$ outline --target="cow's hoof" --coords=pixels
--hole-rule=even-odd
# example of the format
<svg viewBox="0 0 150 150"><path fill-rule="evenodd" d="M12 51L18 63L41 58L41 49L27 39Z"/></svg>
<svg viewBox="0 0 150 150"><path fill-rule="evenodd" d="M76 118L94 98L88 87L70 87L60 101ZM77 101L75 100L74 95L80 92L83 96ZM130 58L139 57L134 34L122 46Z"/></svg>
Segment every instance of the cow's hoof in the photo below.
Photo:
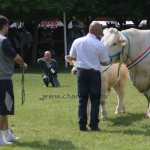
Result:
<svg viewBox="0 0 150 150"><path fill-rule="evenodd" d="M115 112L116 116L117 114L126 113L126 111L122 111L120 112Z"/></svg>
<svg viewBox="0 0 150 150"><path fill-rule="evenodd" d="M126 107L124 105L121 110L122 113L125 113L126 111Z"/></svg>
<svg viewBox="0 0 150 150"><path fill-rule="evenodd" d="M122 112L120 111L115 111L115 114L120 114Z"/></svg>
<svg viewBox="0 0 150 150"><path fill-rule="evenodd" d="M104 120L107 118L107 113L105 112L106 113L103 112L101 116L101 119Z"/></svg>
<svg viewBox="0 0 150 150"><path fill-rule="evenodd" d="M115 112L114 114L117 115L122 113Z"/></svg>
<svg viewBox="0 0 150 150"><path fill-rule="evenodd" d="M122 113L126 113L126 111L121 111Z"/></svg>
<svg viewBox="0 0 150 150"><path fill-rule="evenodd" d="M106 120L107 116L102 116L101 118L102 120Z"/></svg>
<svg viewBox="0 0 150 150"><path fill-rule="evenodd" d="M146 114L146 118L150 118L150 114Z"/></svg>

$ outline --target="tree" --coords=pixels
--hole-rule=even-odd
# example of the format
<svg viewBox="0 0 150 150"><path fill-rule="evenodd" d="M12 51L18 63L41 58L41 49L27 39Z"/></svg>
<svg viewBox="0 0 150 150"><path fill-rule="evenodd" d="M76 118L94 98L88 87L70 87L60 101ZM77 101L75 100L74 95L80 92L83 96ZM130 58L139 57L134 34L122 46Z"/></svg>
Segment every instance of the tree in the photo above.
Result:
<svg viewBox="0 0 150 150"><path fill-rule="evenodd" d="M144 14L147 19L147 24L146 28L149 29L150 29L150 8L149 10L150 6L150 1L148 0L144 0L143 3L142 7L143 5L143 10Z"/></svg>
<svg viewBox="0 0 150 150"><path fill-rule="evenodd" d="M34 42L33 46L32 63L34 65L36 65L37 38L37 29L38 22L39 22L44 19L51 18L60 18L62 21L62 12L66 12L67 19L67 23L69 23L73 16L78 18L84 22L88 28L90 23L97 17L113 17L119 22L121 29L123 26L123 24L129 16L136 26L138 26L142 19L146 17L148 18L147 23L147 28L149 28L150 26L150 14L149 10L150 6L150 0L140 0L136 1L132 0L82 0L43 0L45 1L39 0L33 0L35 1L29 0L0 0L0 2L1 14L7 16L8 19L13 20L20 20L24 21L29 20L33 20L35 25L34 32Z"/></svg>
<svg viewBox="0 0 150 150"><path fill-rule="evenodd" d="M72 10L71 15L77 17L75 18L79 18L79 20L84 22L86 25L86 31L88 31L88 28L91 22L97 17L102 15L104 11L103 5L101 4L105 3L105 0L81 0L83 1L78 0L78 1L75 5L74 9Z"/></svg>
<svg viewBox="0 0 150 150"><path fill-rule="evenodd" d="M44 19L53 18L62 18L63 11L64 12L69 13L74 7L74 2L75 4L77 0L67 1L69 0L43 0L45 1L39 0L33 0L35 1L29 0L8 0L4 1L0 0L0 4L1 12L2 15L7 16L8 19L13 20L20 20L24 21L29 20L33 20L34 22L35 27L34 30L34 40L32 54L32 65L36 66L36 61L37 43L37 37L38 37L37 33L38 28L37 27L39 22Z"/></svg>
<svg viewBox="0 0 150 150"><path fill-rule="evenodd" d="M29 20L34 19L39 20L45 18L53 18L62 16L62 12L64 12L68 13L73 9L74 5L74 2L75 4L77 0L67 1L69 0L43 0L45 1L39 0L33 0L35 1L27 0L11 0L3 1L1 0L0 2L1 14L5 15L6 16L10 19L14 19L17 20L17 19L22 20Z"/></svg>

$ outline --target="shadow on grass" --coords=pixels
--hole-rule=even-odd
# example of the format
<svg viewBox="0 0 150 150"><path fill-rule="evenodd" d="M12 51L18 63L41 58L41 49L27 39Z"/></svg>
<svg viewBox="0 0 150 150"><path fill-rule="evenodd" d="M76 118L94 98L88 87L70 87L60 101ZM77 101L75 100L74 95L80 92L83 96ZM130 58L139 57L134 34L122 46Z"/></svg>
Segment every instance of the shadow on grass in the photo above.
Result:
<svg viewBox="0 0 150 150"><path fill-rule="evenodd" d="M142 123L142 120L147 119L145 116L147 115L143 113L138 113L134 114L132 113L128 113L126 114L120 114L122 115L115 117L117 118L109 118L106 120L111 122L113 123L109 126L112 126L112 128L116 127L120 127L121 128L118 128L122 130L116 130L112 131L112 130L110 131L106 130L103 132L114 133L120 133L132 135L139 135L150 136L150 126L142 124L141 126L140 120ZM135 128L132 124L136 122L137 124L137 125ZM125 128L121 129L123 128L121 127L127 127L127 129ZM140 125L138 127L138 121Z"/></svg>
<svg viewBox="0 0 150 150"><path fill-rule="evenodd" d="M24 147L33 149L38 150L60 150L58 149L63 150L80 150L70 141L66 140L50 139L49 141L48 139L48 144L43 144L39 141L31 142L26 142L20 143L19 141L13 144L19 147Z"/></svg>
<svg viewBox="0 0 150 150"><path fill-rule="evenodd" d="M143 130L145 131L137 130L133 130L131 129L123 131L124 134L137 135L139 135L150 136L150 128L148 129Z"/></svg>
<svg viewBox="0 0 150 150"><path fill-rule="evenodd" d="M139 114L135 113L137 114L130 113L126 113L128 114L122 114L118 115L114 118L108 118L107 120L112 122L113 123L112 126L128 126L133 125L131 124L137 121L139 121L143 119L147 119L145 117L146 115L144 113L140 114L142 113Z"/></svg>
<svg viewBox="0 0 150 150"><path fill-rule="evenodd" d="M102 132L106 133L117 134L115 133L120 134L121 133L129 135L139 135L150 136L150 127L149 129L147 128L148 129L139 130L139 127L137 130L135 129L119 130L113 130L115 131L110 130L112 131L108 130L102 131Z"/></svg>

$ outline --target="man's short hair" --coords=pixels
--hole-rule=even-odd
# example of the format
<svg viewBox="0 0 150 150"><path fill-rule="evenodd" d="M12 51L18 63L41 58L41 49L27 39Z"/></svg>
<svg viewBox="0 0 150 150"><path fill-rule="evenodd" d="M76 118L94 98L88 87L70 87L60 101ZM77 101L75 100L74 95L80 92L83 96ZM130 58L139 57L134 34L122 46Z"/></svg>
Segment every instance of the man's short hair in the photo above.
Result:
<svg viewBox="0 0 150 150"><path fill-rule="evenodd" d="M0 30L2 30L4 25L8 24L9 22L7 18L1 15L0 16Z"/></svg>

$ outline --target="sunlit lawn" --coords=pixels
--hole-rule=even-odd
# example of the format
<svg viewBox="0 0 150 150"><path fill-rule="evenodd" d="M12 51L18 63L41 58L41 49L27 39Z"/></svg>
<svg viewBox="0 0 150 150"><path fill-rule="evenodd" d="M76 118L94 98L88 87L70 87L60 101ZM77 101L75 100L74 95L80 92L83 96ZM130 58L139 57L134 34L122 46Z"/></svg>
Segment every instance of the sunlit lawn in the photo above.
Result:
<svg viewBox="0 0 150 150"><path fill-rule="evenodd" d="M107 108L108 118L104 121L100 120L100 128L103 130L100 132L81 132L78 130L78 126L77 107L78 101L76 97L72 97L77 94L76 80L76 76L70 73L70 67L68 68L61 67L58 76L61 86L57 88L52 88L51 86L45 89L41 77L41 72L42 70L38 67L34 68L29 68L25 73L25 92L26 96L25 103L21 106L21 70L16 68L13 78L15 98L15 115L9 117L9 123L10 129L12 129L15 135L20 137L20 140L16 142L11 146L1 146L0 150L135 150L148 150L150 146L150 119L145 119L145 115L147 110L147 101L143 95L139 93L132 85L132 83L128 80L126 87L126 91L124 99L127 111L125 114L116 115L114 114L117 101L115 94L111 92L107 100ZM56 95L52 99L52 95ZM43 96L45 98L43 101Z"/></svg>

